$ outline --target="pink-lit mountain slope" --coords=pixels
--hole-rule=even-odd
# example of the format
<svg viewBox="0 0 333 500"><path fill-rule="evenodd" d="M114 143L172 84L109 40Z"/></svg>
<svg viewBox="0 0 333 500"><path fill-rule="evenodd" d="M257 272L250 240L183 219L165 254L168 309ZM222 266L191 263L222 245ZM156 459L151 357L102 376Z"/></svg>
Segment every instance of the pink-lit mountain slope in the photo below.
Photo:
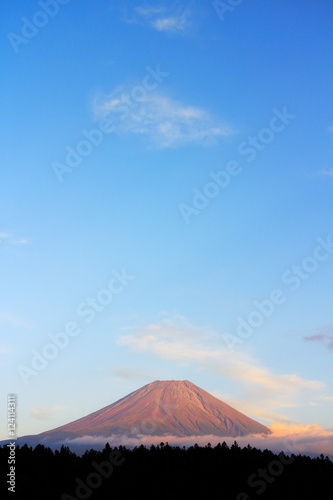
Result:
<svg viewBox="0 0 333 500"><path fill-rule="evenodd" d="M152 435L159 436L170 435L179 437L209 435L235 437L250 434L267 434L271 432L268 428L241 413L192 383L188 381L175 381L156 381L144 386L112 404L84 417L62 426L35 436L26 436L26 438L34 438L43 443L54 442L62 442L85 436L129 436Z"/></svg>

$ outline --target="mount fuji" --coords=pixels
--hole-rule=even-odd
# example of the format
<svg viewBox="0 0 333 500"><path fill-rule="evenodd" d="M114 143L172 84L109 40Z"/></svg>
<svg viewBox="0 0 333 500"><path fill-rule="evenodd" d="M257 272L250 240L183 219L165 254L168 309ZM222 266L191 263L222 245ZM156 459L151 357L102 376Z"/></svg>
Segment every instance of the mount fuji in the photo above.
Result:
<svg viewBox="0 0 333 500"><path fill-rule="evenodd" d="M174 436L178 438L209 435L225 437L234 437L255 434L270 434L271 432L267 427L248 417L189 381L161 381L157 380L142 387L119 400L91 414L62 426L36 435L25 436L18 438L18 444L25 442L31 445L42 444L49 446L70 442L89 440L95 438L106 441L111 436L123 441L124 437L167 436Z"/></svg>

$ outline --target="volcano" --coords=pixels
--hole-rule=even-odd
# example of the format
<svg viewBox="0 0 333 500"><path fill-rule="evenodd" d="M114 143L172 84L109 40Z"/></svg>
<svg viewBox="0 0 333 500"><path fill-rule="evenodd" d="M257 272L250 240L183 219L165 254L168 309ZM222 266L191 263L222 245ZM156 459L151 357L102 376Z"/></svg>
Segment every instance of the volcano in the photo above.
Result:
<svg viewBox="0 0 333 500"><path fill-rule="evenodd" d="M32 444L40 443L47 445L69 442L81 438L107 438L111 436L122 438L126 437L159 436L168 436L183 437L211 435L225 437L234 437L252 434L271 434L268 428L238 411L187 380L181 381L155 381L144 386L108 406L75 421L37 435L20 437L17 442Z"/></svg>

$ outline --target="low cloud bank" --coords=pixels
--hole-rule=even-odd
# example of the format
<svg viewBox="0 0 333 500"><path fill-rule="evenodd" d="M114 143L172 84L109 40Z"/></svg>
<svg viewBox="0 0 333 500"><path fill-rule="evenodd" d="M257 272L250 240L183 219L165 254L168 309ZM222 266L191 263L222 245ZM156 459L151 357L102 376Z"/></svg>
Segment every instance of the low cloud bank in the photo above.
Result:
<svg viewBox="0 0 333 500"><path fill-rule="evenodd" d="M269 427L272 432L269 436L261 434L235 437L231 438L212 435L179 437L168 435L159 436L155 435L139 434L134 436L120 435L111 435L107 437L95 436L84 436L66 441L66 446L77 445L90 447L103 446L107 442L112 446L121 446L131 447L143 445L148 447L152 444L156 445L162 442L177 446L191 446L196 443L200 446L205 446L209 442L213 446L224 441L230 446L236 441L243 448L249 444L253 447L261 449L269 449L275 452L283 451L287 454L318 455L323 454L328 456L333 460L333 430L326 430L316 424L306 425L286 425L279 423L274 423Z"/></svg>

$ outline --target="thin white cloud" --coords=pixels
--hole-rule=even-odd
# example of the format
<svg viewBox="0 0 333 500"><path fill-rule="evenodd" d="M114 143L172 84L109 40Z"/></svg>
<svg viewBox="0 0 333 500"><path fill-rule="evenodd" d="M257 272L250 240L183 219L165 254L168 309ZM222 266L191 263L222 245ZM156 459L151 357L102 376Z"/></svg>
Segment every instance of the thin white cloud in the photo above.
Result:
<svg viewBox="0 0 333 500"><path fill-rule="evenodd" d="M333 402L333 397L331 396L323 396L322 399L326 401Z"/></svg>
<svg viewBox="0 0 333 500"><path fill-rule="evenodd" d="M51 408L41 407L37 407L33 409L32 409L30 413L33 418L39 420L49 420L55 413L64 408L64 406L55 406Z"/></svg>
<svg viewBox="0 0 333 500"><path fill-rule="evenodd" d="M10 235L8 233L4 232L0 232L0 242L9 238Z"/></svg>
<svg viewBox="0 0 333 500"><path fill-rule="evenodd" d="M161 32L167 32L180 34L184 34L189 27L191 26L190 13L188 9L180 12L179 8L175 9L168 5L168 8L161 6L156 6L146 5L142 6L136 7L130 18L126 19L126 22L130 24L141 24L149 27Z"/></svg>
<svg viewBox="0 0 333 500"><path fill-rule="evenodd" d="M154 6L139 6L135 8L135 11L140 15L144 17L150 18L155 15L158 15L164 12L165 12L165 8L161 6L158 7Z"/></svg>
<svg viewBox="0 0 333 500"><path fill-rule="evenodd" d="M201 370L203 369L238 382L243 392L242 399L244 404L253 409L255 405L261 409L260 416L266 419L268 410L274 418L284 408L299 406L322 390L324 385L321 381L304 379L296 374L288 374L274 373L251 356L243 352L235 351L231 354L217 334L193 327L187 324L166 320L158 324L152 324L132 334L121 336L118 340L118 344L139 352L148 352L157 357L191 365ZM280 420L286 417L280 415Z"/></svg>
<svg viewBox="0 0 333 500"><path fill-rule="evenodd" d="M272 409L276 408L279 404L281 408L283 408L296 406L296 403L289 402L287 405L280 396L279 402L272 394L266 394L265 398L260 400L260 406L257 399L251 400L244 395L240 398L236 399L220 392L213 392L212 394L219 399L247 415L251 415L252 417L261 421L283 423L281 424L289 425L295 422L278 411L273 412Z"/></svg>
<svg viewBox="0 0 333 500"><path fill-rule="evenodd" d="M92 105L96 119L106 117L112 120L115 132L147 136L155 146L162 148L175 147L190 143L196 143L207 145L214 143L218 139L234 134L232 128L203 109L192 105L182 103L155 91L142 96L139 101L131 99L134 87L130 89L124 86L120 86L107 97L97 97Z"/></svg>
<svg viewBox="0 0 333 500"><path fill-rule="evenodd" d="M9 324L14 327L18 328L22 328L30 330L34 329L33 328L33 326L28 322L20 317L16 314L11 313L7 311L0 311L0 323L5 323Z"/></svg>
<svg viewBox="0 0 333 500"><path fill-rule="evenodd" d="M323 177L333 177L333 169L329 170L326 169L322 170L317 174Z"/></svg>
<svg viewBox="0 0 333 500"><path fill-rule="evenodd" d="M158 31L164 31L175 32L184 31L189 25L189 21L187 20L185 15L183 15L179 18L175 17L167 17L156 19L156 20L152 22L152 26Z"/></svg>
<svg viewBox="0 0 333 500"><path fill-rule="evenodd" d="M22 239L16 240L12 243L15 245L25 245L30 243L29 239L23 238Z"/></svg>
<svg viewBox="0 0 333 500"><path fill-rule="evenodd" d="M332 133L333 135L333 124L331 125L330 125L328 129L329 133Z"/></svg>
<svg viewBox="0 0 333 500"><path fill-rule="evenodd" d="M29 243L29 239L25 238L20 238L14 237L11 233L4 231L0 231L0 246L1 244L12 245L25 245Z"/></svg>
<svg viewBox="0 0 333 500"><path fill-rule="evenodd" d="M284 451L287 454L311 454L318 455L323 454L333 457L333 431L324 429L320 426L316 424L308 425L285 425L278 423L274 423L269 427L271 431L271 435L250 435L234 437L224 437L211 435L197 436L177 437L170 435L161 435L139 434L130 436L113 434L109 436L102 437L96 436L84 436L73 439L67 440L65 444L72 445L80 445L100 446L104 447L107 441L112 447L121 445L131 447L143 445L148 447L152 444L158 445L162 442L167 443L172 446L192 446L197 443L200 446L204 446L210 443L214 446L225 441L230 447L236 440L240 447L244 447L249 444L260 449L270 449L276 452Z"/></svg>

